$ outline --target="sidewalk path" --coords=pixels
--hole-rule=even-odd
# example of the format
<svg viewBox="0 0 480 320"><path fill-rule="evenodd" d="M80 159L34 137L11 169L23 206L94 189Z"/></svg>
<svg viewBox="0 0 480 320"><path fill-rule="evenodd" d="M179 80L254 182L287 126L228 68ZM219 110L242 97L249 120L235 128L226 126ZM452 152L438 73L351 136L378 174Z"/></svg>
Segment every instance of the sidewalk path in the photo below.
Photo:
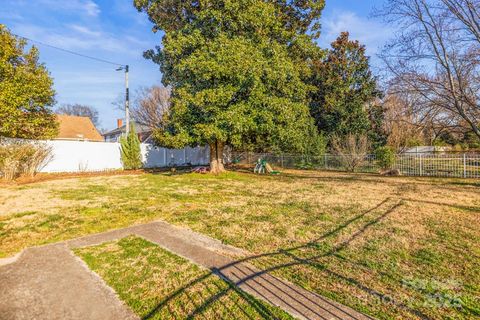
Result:
<svg viewBox="0 0 480 320"><path fill-rule="evenodd" d="M299 319L350 319L354 320L373 319L352 309L282 280L254 267L243 260L235 260L230 256L245 256L245 252L189 230L173 226L164 222L151 223L80 238L53 245L27 249L15 263L0 267L0 315L6 319L133 319L136 318L100 279L86 269L85 265L67 249L99 244L134 234L142 237L172 252L209 269L224 279L236 285L248 293L283 309Z"/></svg>
<svg viewBox="0 0 480 320"><path fill-rule="evenodd" d="M55 244L47 246L32 248L25 250L15 263L0 267L0 319L4 320L11 319L103 319L138 319L117 297L114 291L104 284L102 280L89 271L82 261L74 255L65 244Z"/></svg>

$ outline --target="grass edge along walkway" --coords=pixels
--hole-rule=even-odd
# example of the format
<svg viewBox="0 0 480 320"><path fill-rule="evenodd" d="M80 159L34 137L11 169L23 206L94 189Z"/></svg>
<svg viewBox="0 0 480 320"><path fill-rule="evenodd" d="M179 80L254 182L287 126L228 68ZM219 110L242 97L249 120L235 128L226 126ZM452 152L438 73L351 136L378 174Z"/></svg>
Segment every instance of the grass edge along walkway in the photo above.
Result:
<svg viewBox="0 0 480 320"><path fill-rule="evenodd" d="M242 261L234 259L218 252L231 252L236 250L229 246L225 246L216 240L198 234L187 229L176 227L164 222L159 221L143 225L89 236L67 242L71 248L77 248L99 244L121 238L130 235L137 235L179 256L187 259L196 264L211 270L222 278L256 298L263 300L286 311L290 314L300 319L351 319L360 320L372 318L341 304L277 278ZM196 241L200 235L200 241Z"/></svg>
<svg viewBox="0 0 480 320"><path fill-rule="evenodd" d="M109 242L99 245L74 249L75 254L82 258L91 269L102 277L109 286L113 288L124 302L142 319L237 319L268 319L293 320L294 318L279 308L257 299L237 288L234 284L223 280L214 273L172 253L167 250L140 237L134 235L115 241Z"/></svg>
<svg viewBox="0 0 480 320"><path fill-rule="evenodd" d="M196 233L190 230L173 226L164 222L158 221L152 223L111 231L62 242L72 249L101 244L106 242L123 238L130 235L137 235L170 251L199 265L211 270L225 280L258 299L265 301L286 311L290 314L300 319L353 319L358 320L373 319L337 302L333 301L277 278L242 261L227 257L226 252L239 254L235 248L223 245L218 241ZM0 275L5 268L0 266ZM40 260L37 267L42 268ZM33 286L30 290L36 290ZM20 254L19 260L23 257Z"/></svg>

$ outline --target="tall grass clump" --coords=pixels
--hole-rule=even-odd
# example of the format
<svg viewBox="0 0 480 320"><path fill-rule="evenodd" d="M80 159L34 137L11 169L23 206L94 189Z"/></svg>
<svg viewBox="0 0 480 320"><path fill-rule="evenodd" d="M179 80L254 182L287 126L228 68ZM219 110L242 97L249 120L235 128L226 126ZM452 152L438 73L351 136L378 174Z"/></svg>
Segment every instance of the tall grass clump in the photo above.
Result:
<svg viewBox="0 0 480 320"><path fill-rule="evenodd" d="M52 160L52 148L44 143L39 143L20 140L0 141L0 177L6 180L13 180L23 175L26 176L32 177Z"/></svg>

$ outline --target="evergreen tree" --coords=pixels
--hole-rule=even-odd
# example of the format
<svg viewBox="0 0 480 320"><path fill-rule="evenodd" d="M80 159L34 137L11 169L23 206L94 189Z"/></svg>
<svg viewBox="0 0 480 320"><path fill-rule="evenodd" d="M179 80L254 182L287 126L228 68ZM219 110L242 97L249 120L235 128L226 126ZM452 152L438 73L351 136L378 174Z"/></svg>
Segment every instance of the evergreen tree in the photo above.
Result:
<svg viewBox="0 0 480 320"><path fill-rule="evenodd" d="M263 149L303 152L308 136L316 132L308 107L308 94L311 88L303 81L311 74L306 57L318 54L318 49L313 42L309 32L317 28L316 23L324 5L324 1L209 0L201 1L136 0L137 9L147 12L156 29L164 31L163 46L146 52L145 56L160 64L164 84L172 87L172 100L167 129L156 131L155 138L161 145L178 148L188 145L209 144L212 172L223 172L223 147L227 144L239 148L251 149L261 145Z"/></svg>
<svg viewBox="0 0 480 320"><path fill-rule="evenodd" d="M51 109L55 102L53 86L53 81L44 65L38 62L39 53L36 47L32 46L27 52L25 49L26 41L13 36L5 26L0 24L0 136L16 138L45 139L55 137L59 126Z"/></svg>
<svg viewBox="0 0 480 320"><path fill-rule="evenodd" d="M386 145L387 143L388 136L384 126L385 116L385 112L384 108L380 103L372 102L368 107L368 114L369 118L370 126L367 132L368 138L371 143L373 149L375 149Z"/></svg>
<svg viewBox="0 0 480 320"><path fill-rule="evenodd" d="M359 135L371 132L378 123L371 125L370 116L376 121L380 119L377 109L371 114L369 108L375 98L379 97L380 93L377 89L377 82L370 69L369 59L365 54L365 47L360 45L358 41L350 41L348 32L343 32L332 44L332 48L327 53L326 58L314 61L311 82L316 88L311 97L310 111L320 132L324 132L329 138L335 136L339 137L351 134Z"/></svg>
<svg viewBox="0 0 480 320"><path fill-rule="evenodd" d="M134 170L138 169L142 167L141 151L140 146L140 141L136 132L134 123L132 122L130 125L130 130L128 134L123 136L120 138L121 152L121 159L124 169L129 170Z"/></svg>

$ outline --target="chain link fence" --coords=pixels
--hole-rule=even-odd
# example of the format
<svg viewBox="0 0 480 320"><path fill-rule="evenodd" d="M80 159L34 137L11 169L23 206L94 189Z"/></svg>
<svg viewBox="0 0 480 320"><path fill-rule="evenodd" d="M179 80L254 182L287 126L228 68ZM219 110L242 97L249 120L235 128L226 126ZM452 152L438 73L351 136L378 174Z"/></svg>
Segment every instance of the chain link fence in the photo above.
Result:
<svg viewBox="0 0 480 320"><path fill-rule="evenodd" d="M480 153L405 153L396 155L394 163L389 170L397 169L404 176L452 177L457 178L480 178ZM319 170L349 171L349 157L359 157L358 155L342 155L327 154L316 156L281 154L238 152L233 152L227 156L227 163L246 165L255 165L259 159L264 159L271 165L278 168L296 169ZM354 172L371 173L376 173L385 168L381 168L374 154L369 154L360 157L360 160L355 168Z"/></svg>

